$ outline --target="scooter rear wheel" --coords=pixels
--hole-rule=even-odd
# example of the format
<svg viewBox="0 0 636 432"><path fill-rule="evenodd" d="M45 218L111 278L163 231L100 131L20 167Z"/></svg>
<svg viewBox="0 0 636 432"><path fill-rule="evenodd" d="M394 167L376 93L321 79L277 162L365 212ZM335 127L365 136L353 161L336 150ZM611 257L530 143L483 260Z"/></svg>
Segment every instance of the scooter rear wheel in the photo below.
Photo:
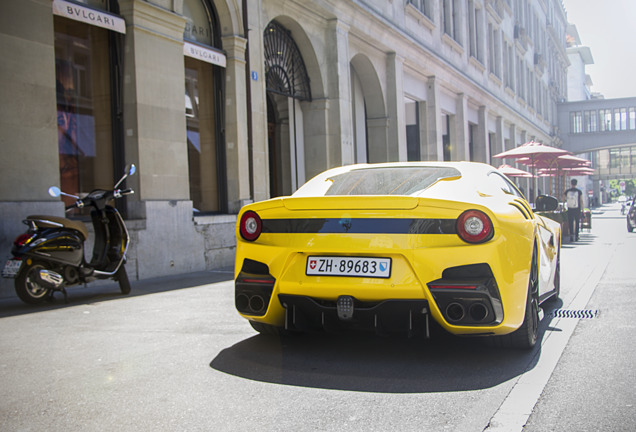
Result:
<svg viewBox="0 0 636 432"><path fill-rule="evenodd" d="M39 304L49 299L53 290L43 285L40 279L39 272L47 268L43 263L34 261L30 265L26 263L15 279L15 289L18 296L23 302L30 304Z"/></svg>
<svg viewBox="0 0 636 432"><path fill-rule="evenodd" d="M121 265L115 275L115 279L119 282L121 292L125 295L131 293L131 288L126 270L124 266L125 265Z"/></svg>

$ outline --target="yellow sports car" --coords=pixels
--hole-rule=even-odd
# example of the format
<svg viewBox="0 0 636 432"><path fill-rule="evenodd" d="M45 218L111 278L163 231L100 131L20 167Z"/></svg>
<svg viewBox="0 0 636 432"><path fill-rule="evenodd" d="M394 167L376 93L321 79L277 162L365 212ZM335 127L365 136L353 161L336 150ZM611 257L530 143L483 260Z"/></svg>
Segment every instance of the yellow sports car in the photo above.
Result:
<svg viewBox="0 0 636 432"><path fill-rule="evenodd" d="M371 329L383 334L399 331L428 335L432 319L451 334L491 336L503 346L530 348L536 344L540 303L559 294L560 224L535 213L522 194L510 180L490 165L468 162L402 162L394 163L350 165L329 170L313 178L292 195L246 205L240 212L236 229L235 306L257 331L264 333L296 332L347 327ZM537 209L554 210L558 204L555 198L544 196L537 200Z"/></svg>

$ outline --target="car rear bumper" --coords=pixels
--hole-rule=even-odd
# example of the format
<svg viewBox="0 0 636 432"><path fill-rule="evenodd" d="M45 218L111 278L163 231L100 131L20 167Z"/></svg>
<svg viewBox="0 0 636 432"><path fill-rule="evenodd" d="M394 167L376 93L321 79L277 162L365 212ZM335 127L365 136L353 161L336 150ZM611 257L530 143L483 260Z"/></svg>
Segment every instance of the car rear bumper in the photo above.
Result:
<svg viewBox="0 0 636 432"><path fill-rule="evenodd" d="M379 334L385 334L399 332L406 332L409 336L418 335L429 335L429 312L428 301L423 299L393 299L376 302L362 302L350 296L341 296L335 301L326 301L298 295L279 294L278 298L285 310L285 326L286 330L307 331L321 330L332 331L343 329L372 330Z"/></svg>

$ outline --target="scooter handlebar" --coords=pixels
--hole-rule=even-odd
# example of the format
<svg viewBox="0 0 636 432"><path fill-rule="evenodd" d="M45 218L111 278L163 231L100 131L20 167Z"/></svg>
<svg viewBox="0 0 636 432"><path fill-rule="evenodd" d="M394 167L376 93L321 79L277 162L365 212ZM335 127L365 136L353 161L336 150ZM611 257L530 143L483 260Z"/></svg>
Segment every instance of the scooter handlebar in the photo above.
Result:
<svg viewBox="0 0 636 432"><path fill-rule="evenodd" d="M113 194L114 197L117 198L127 195L134 194L134 190L130 188L126 188L128 189L119 190L115 190Z"/></svg>

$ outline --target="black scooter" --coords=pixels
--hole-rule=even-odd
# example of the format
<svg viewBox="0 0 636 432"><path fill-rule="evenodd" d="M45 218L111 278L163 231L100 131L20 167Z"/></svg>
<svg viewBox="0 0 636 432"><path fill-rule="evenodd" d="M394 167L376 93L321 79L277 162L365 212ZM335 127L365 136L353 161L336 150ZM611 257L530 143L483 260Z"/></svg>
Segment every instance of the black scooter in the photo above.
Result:
<svg viewBox="0 0 636 432"><path fill-rule="evenodd" d="M86 262L84 251L84 244L88 237L88 231L83 222L60 217L36 215L28 216L23 222L29 227L27 231L16 238L12 250L13 257L7 261L2 271L2 277L15 278L15 287L18 297L26 303L37 304L51 299L56 291L62 292L67 301L66 287L78 284L85 284L94 280L111 278L118 281L122 294L129 294L131 289L125 266L125 256L129 243L129 236L122 217L116 209L107 203L111 200L135 193L132 189L117 189L122 182L136 171L135 165L131 165L126 168L127 172L111 190L94 190L82 198L64 193L57 187L50 187L49 194L54 197L67 196L77 200L74 204L66 208L67 211L74 208L92 207L91 216L95 234L93 254L90 262Z"/></svg>

